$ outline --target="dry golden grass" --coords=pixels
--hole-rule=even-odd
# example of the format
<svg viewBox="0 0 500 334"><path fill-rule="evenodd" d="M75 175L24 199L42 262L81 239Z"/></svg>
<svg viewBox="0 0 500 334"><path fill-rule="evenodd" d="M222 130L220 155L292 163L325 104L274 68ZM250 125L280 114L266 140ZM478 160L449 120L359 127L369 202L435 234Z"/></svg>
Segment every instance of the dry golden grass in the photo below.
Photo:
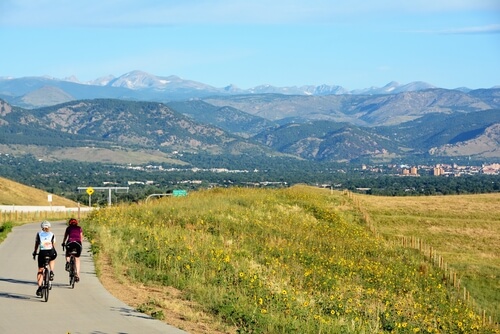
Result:
<svg viewBox="0 0 500 334"><path fill-rule="evenodd" d="M446 255L449 261L469 259L485 259L500 268L500 215L500 194L479 194L477 195L439 196L417 197L384 197L361 195L355 196L360 202L360 206L365 209L381 234L397 236L414 236L423 239L441 253Z"/></svg>
<svg viewBox="0 0 500 334"><path fill-rule="evenodd" d="M51 204L48 201L48 193L42 190L15 182L5 178L0 177L0 205L25 205L46 206ZM77 203L68 199L56 195L52 195L52 205L57 206L77 207Z"/></svg>
<svg viewBox="0 0 500 334"><path fill-rule="evenodd" d="M130 163L135 164L144 164L152 161L159 162L172 163L180 165L186 165L187 163L169 157L164 153L157 151L139 151L117 148L112 149L102 148L92 148L78 147L80 148L60 149L54 152L50 152L50 156L59 158L63 157L67 159L88 162L98 162L122 164L126 164Z"/></svg>
<svg viewBox="0 0 500 334"><path fill-rule="evenodd" d="M443 256L444 261L457 271L463 283L471 293L474 299L486 307L495 317L495 322L500 320L500 193L491 194L415 197L385 197L362 195L355 195L355 201L359 201L359 207L366 213L378 232L389 237L413 237L418 238L431 247L439 254Z"/></svg>
<svg viewBox="0 0 500 334"><path fill-rule="evenodd" d="M49 149L34 145L4 145L0 144L0 149L2 153L19 154L31 154L37 158L47 161L57 161L65 159L87 162L101 162L121 164L125 164L129 163L136 164L142 164L152 162L161 162L172 163L180 165L185 165L186 163L170 157L166 154L159 151L151 150L147 151L141 150L124 149L119 147L109 148L79 147Z"/></svg>

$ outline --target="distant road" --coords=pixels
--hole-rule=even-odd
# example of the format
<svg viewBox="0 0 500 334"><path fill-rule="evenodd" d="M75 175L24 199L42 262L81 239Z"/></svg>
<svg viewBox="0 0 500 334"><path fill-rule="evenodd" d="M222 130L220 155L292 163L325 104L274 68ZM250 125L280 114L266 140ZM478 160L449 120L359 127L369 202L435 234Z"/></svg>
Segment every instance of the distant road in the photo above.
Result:
<svg viewBox="0 0 500 334"><path fill-rule="evenodd" d="M94 265L89 252L89 245L85 242L81 260L81 281L76 284L74 289L70 289L68 285L68 275L64 268L64 256L60 245L66 225L62 222L52 224L52 231L56 234L58 256L55 269L55 279L47 303L35 295L37 263L31 257L36 234L39 229L39 223L28 224L14 228L7 238L0 245L0 309L2 313L0 320L0 333L10 334L25 333L35 333L76 334L80 333L99 334L147 334L151 333L180 334L185 332L136 311L111 295L100 283L96 275Z"/></svg>

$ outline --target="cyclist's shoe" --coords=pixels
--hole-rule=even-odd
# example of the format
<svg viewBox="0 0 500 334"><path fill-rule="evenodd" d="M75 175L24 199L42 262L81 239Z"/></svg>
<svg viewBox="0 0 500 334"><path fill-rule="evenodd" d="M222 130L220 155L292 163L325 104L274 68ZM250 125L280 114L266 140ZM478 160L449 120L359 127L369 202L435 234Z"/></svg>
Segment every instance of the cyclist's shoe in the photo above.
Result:
<svg viewBox="0 0 500 334"><path fill-rule="evenodd" d="M68 262L66 262L65 266L65 270L69 272L70 270L70 263Z"/></svg>
<svg viewBox="0 0 500 334"><path fill-rule="evenodd" d="M51 270L49 278L51 282L52 281L54 280L54 272L52 271Z"/></svg>
<svg viewBox="0 0 500 334"><path fill-rule="evenodd" d="M42 289L43 288L39 287L38 288L36 291L36 295L40 297L42 296Z"/></svg>
<svg viewBox="0 0 500 334"><path fill-rule="evenodd" d="M80 278L79 280L79 276L75 276L75 282L79 282Z"/></svg>

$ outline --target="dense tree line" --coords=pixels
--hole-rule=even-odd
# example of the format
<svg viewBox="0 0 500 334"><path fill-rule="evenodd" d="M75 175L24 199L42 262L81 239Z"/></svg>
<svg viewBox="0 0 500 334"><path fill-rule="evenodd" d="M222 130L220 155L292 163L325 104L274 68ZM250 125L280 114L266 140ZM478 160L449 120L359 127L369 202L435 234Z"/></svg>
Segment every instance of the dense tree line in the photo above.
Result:
<svg viewBox="0 0 500 334"><path fill-rule="evenodd" d="M383 176L384 177L358 179L354 178L344 183L345 188L355 191L359 188L365 188L364 192L375 195L407 196L410 195L442 195L465 194L491 193L500 191L500 176L484 175L476 175L474 176L446 177L423 176L419 177Z"/></svg>
<svg viewBox="0 0 500 334"><path fill-rule="evenodd" d="M250 156L224 157L217 161L213 156L209 158L200 155L184 156L185 160L200 169L196 171L188 167L166 171L129 169L116 165L70 161L50 162L41 161L32 156L14 157L2 154L0 158L0 176L84 203L88 202L88 195L77 187L100 187L104 186L129 187L128 192L113 193L113 201L137 202L152 194L169 192L175 189L194 190L201 187L260 186L265 182L271 182L271 186L288 186L299 183L360 191L375 195L390 195L394 196L468 194L500 192L500 176L484 175L453 177L435 177L431 176L407 177L391 174L389 169L381 174L371 174L347 164L334 163L317 163L282 157L262 157L260 160ZM108 201L108 192L96 191L92 196L92 203L96 205L106 205ZM229 172L212 172L209 168L227 168ZM163 168L179 168L179 166L163 166Z"/></svg>

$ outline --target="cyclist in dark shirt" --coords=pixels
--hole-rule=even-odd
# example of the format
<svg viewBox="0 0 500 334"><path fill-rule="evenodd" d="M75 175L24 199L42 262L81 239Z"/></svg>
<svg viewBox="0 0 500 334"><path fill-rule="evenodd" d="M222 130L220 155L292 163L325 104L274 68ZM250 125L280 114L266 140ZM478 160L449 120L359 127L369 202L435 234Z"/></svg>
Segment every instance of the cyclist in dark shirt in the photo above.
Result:
<svg viewBox="0 0 500 334"><path fill-rule="evenodd" d="M82 251L83 229L78 225L78 221L74 218L70 218L68 222L68 226L65 231L62 244L66 249L66 271L69 271L70 252L76 251L75 258L76 270L76 274L75 281L78 282L80 274L80 256Z"/></svg>

